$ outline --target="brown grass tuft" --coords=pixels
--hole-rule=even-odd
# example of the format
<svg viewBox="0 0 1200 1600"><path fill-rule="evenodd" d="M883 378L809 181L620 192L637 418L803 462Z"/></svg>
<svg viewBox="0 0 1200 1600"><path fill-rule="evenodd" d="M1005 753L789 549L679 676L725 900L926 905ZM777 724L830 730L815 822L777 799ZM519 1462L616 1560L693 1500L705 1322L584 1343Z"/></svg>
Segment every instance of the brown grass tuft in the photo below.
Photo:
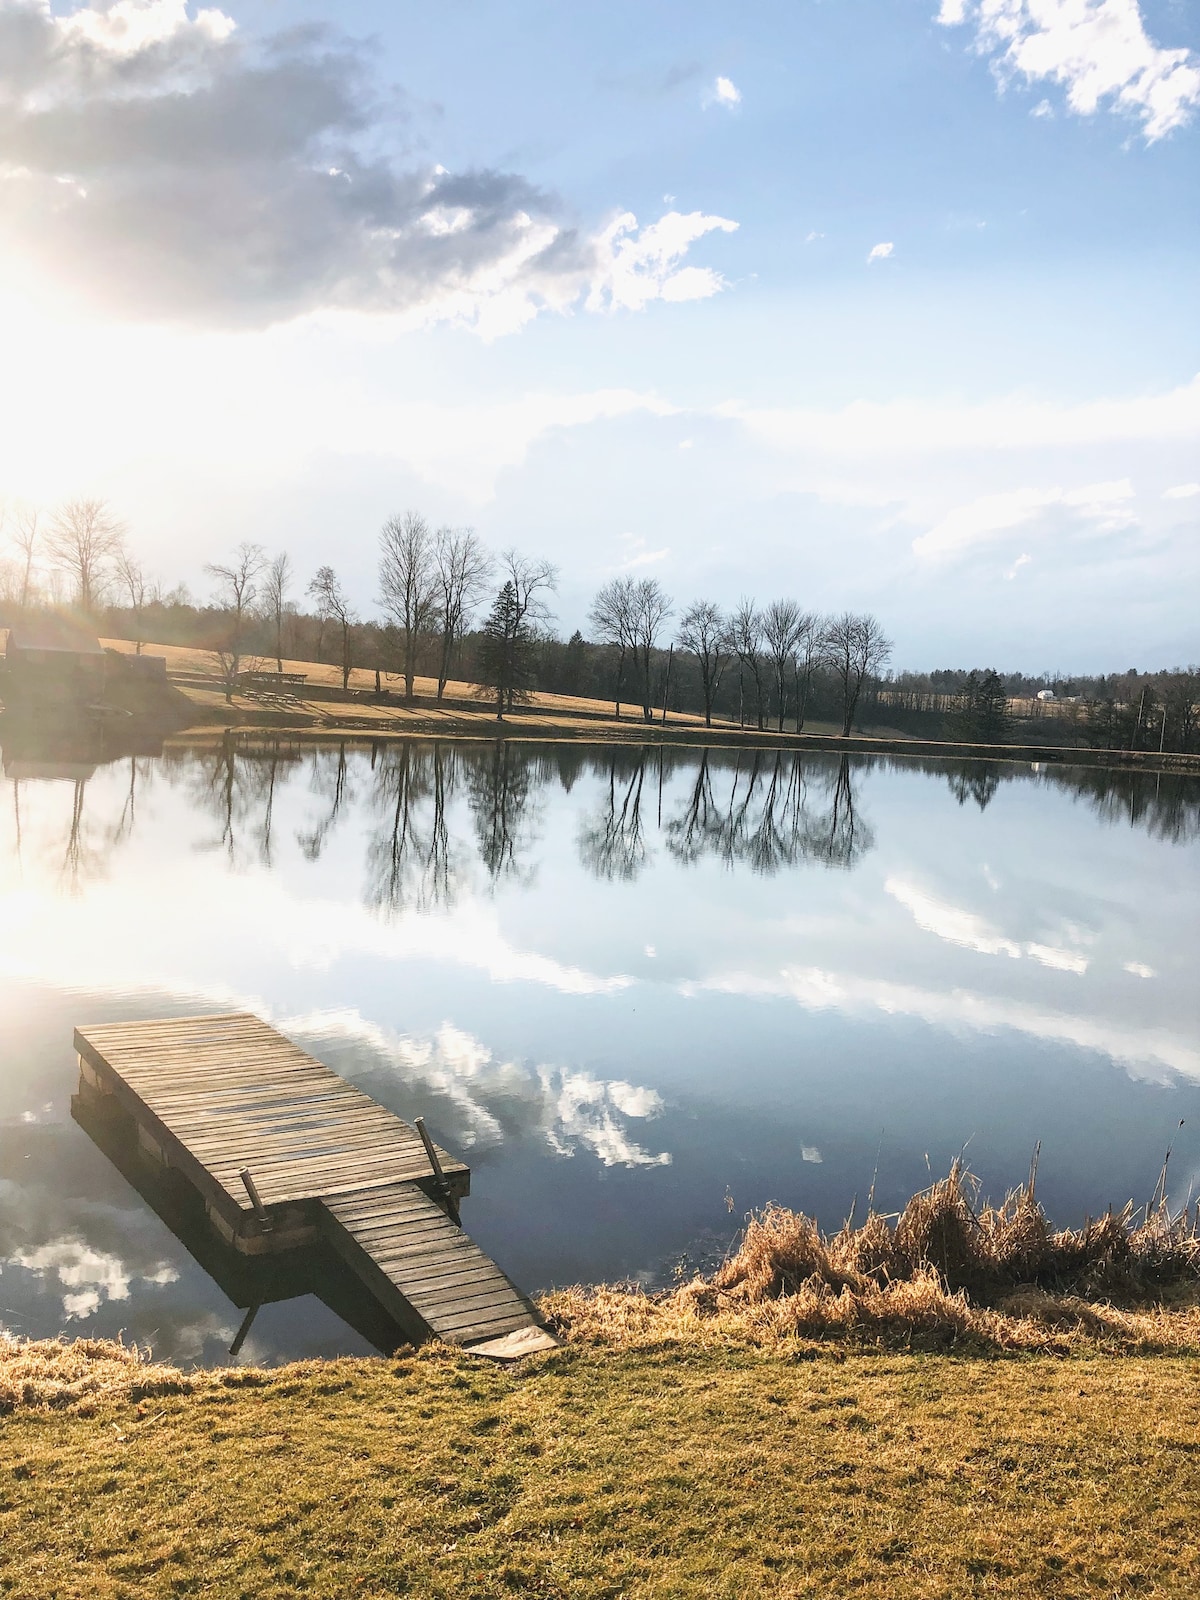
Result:
<svg viewBox="0 0 1200 1600"><path fill-rule="evenodd" d="M22 1408L86 1410L98 1402L114 1397L138 1399L151 1393L189 1393L195 1381L175 1369L151 1364L147 1355L136 1347L109 1340L95 1339L23 1341L0 1334L0 1415Z"/></svg>

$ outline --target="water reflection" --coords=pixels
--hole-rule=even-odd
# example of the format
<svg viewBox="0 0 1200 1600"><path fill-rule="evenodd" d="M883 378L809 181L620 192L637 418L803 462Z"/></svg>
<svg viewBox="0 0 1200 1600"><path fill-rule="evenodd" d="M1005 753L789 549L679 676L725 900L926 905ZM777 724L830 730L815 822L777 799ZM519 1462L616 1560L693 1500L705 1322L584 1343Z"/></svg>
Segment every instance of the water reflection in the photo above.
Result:
<svg viewBox="0 0 1200 1600"><path fill-rule="evenodd" d="M837 1223L879 1159L878 1200L897 1206L966 1141L993 1193L1020 1177L1041 1138L1046 1202L1066 1221L1151 1188L1172 1126L1187 1120L1173 1163L1182 1200L1200 1165L1200 1044L1194 993L1200 786L1181 776L752 751L397 741L315 743L254 731L101 763L4 755L9 794L0 822L0 1323L28 1331L125 1331L183 1359L222 1360L254 1296L191 1246L181 1252L170 1210L83 1134L71 1117L74 1023L241 1007L254 1009L407 1120L419 1114L475 1171L466 1226L525 1285L632 1274L652 1280L699 1238L725 1239L745 1207L778 1198ZM361 1347L364 1329L316 1283L298 1301L265 1299L245 1346L246 1357Z"/></svg>

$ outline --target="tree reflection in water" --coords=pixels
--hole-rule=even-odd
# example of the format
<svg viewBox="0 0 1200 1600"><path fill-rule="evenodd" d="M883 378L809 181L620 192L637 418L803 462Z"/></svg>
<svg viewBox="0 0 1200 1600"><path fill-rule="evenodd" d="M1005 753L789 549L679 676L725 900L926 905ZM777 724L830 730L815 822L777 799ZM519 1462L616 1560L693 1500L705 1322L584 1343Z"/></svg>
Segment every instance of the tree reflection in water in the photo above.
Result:
<svg viewBox="0 0 1200 1600"><path fill-rule="evenodd" d="M981 812L985 810L997 792L1002 778L997 763L964 763L947 773L948 782L952 793L960 806L965 805L968 799L973 800Z"/></svg>
<svg viewBox="0 0 1200 1600"><path fill-rule="evenodd" d="M234 730L225 730L216 746L185 752L172 751L163 761L170 776L179 776L198 809L211 815L220 832L200 847L223 851L231 866L240 867L257 862L269 867L272 863L274 814L277 782L281 771L289 772L302 762L301 750L295 743L277 738L244 739Z"/></svg>
<svg viewBox="0 0 1200 1600"><path fill-rule="evenodd" d="M540 811L536 803L539 789L544 788L553 772L553 764L535 754L521 751L506 741L496 741L489 752L468 761L467 787L480 858L493 883L506 876L529 879L534 867L524 859L531 850Z"/></svg>
<svg viewBox="0 0 1200 1600"><path fill-rule="evenodd" d="M234 868L274 862L278 795L299 768L306 768L316 814L293 834L302 856L315 863L345 818L367 819L365 901L387 914L453 905L477 868L493 886L509 878L526 882L534 872L543 798L552 790L569 794L583 775L598 779L595 800L582 815L576 841L581 862L602 881L634 882L653 861L656 837L671 859L688 866L709 858L767 875L813 863L850 870L874 847L874 831L862 814L858 787L871 770L929 773L946 782L958 802L986 809L1005 784L1034 782L1066 791L1111 825L1137 828L1172 844L1200 839L1200 783L1190 775L1088 767L1031 769L1027 763L934 761L910 758L652 747L523 746L503 741L469 744L418 740L303 747L288 738L228 732L211 743L169 747L161 757L128 757L128 781L112 783L118 764L94 768L55 750L53 763L6 757L5 772L11 782L14 855L19 858L31 839L24 812L30 786L42 779L70 787L70 807L37 808L36 850L71 894L105 872L110 855L137 832L140 791L158 780L177 786L214 829L199 847L220 851Z"/></svg>
<svg viewBox="0 0 1200 1600"><path fill-rule="evenodd" d="M366 902L387 913L452 905L458 877L445 813L455 756L442 745L396 742L372 751L370 805L380 819L368 838Z"/></svg>
<svg viewBox="0 0 1200 1600"><path fill-rule="evenodd" d="M944 777L960 805L970 800L984 811L1004 784L1031 781L1065 791L1085 803L1107 824L1143 829L1151 836L1172 843L1190 843L1200 838L1200 780L1190 773L1085 766L1064 767L1053 764L996 761L940 762L886 758L893 770L919 770Z"/></svg>
<svg viewBox="0 0 1200 1600"><path fill-rule="evenodd" d="M849 869L874 846L874 833L859 813L851 757L845 756L832 763L826 757L806 760L797 752L755 752L738 756L728 777L728 797L719 797L726 776L706 750L702 755L682 808L665 823L664 835L668 850L679 861L690 864L707 855L766 874L811 861Z"/></svg>
<svg viewBox="0 0 1200 1600"><path fill-rule="evenodd" d="M339 741L335 750L315 749L310 756L310 789L323 803L322 809L312 827L298 832L295 838L308 861L318 861L330 836L335 829L347 801L355 798L355 792L349 781L349 767L346 741ZM374 766L375 752L372 748L372 762Z"/></svg>
<svg viewBox="0 0 1200 1600"><path fill-rule="evenodd" d="M614 749L607 758L608 780L604 801L598 809L584 817L579 834L579 849L582 860L598 877L610 881L634 881L648 860L642 805L643 791L649 753L644 747L637 753Z"/></svg>

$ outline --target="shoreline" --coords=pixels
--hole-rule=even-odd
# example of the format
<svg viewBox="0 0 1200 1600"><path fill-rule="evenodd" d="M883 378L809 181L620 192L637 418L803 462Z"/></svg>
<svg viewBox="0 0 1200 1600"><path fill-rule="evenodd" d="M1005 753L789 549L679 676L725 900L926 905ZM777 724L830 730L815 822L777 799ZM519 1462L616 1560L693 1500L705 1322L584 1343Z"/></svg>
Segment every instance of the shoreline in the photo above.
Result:
<svg viewBox="0 0 1200 1600"><path fill-rule="evenodd" d="M566 743L648 748L671 746L801 753L880 755L951 761L985 761L1031 765L1107 767L1127 771L1200 776L1200 754L1113 750L1082 746L1008 745L973 744L860 734L842 735L765 732L720 725L709 728L701 726L556 720L552 725L535 713L525 720L518 714L500 721L482 714L461 713L433 718L415 711L404 722L348 717L316 722L256 712L233 719L206 720L165 734L164 744L199 743L214 736L274 734L308 742L370 742L415 739L544 744Z"/></svg>

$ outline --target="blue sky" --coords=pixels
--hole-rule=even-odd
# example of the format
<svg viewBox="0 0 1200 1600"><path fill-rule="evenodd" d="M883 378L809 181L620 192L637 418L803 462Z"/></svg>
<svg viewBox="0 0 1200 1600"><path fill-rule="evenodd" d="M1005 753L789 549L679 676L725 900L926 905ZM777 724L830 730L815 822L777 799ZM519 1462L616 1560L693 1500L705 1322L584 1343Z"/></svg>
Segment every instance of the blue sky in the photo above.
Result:
<svg viewBox="0 0 1200 1600"><path fill-rule="evenodd" d="M378 525L408 505L561 563L560 627L582 623L594 587L622 569L657 575L676 599L790 593L814 609L873 608L897 641L896 665L985 664L1068 671L1197 660L1200 387L1196 306L1200 13L1176 0L806 0L760 5L320 4L265 0L198 9L163 0L80 7L0 0L0 320L11 371L0 406L0 490L12 502L101 493L123 513L148 567L202 591L202 562L245 537L292 550L301 575L332 559L369 613Z"/></svg>

